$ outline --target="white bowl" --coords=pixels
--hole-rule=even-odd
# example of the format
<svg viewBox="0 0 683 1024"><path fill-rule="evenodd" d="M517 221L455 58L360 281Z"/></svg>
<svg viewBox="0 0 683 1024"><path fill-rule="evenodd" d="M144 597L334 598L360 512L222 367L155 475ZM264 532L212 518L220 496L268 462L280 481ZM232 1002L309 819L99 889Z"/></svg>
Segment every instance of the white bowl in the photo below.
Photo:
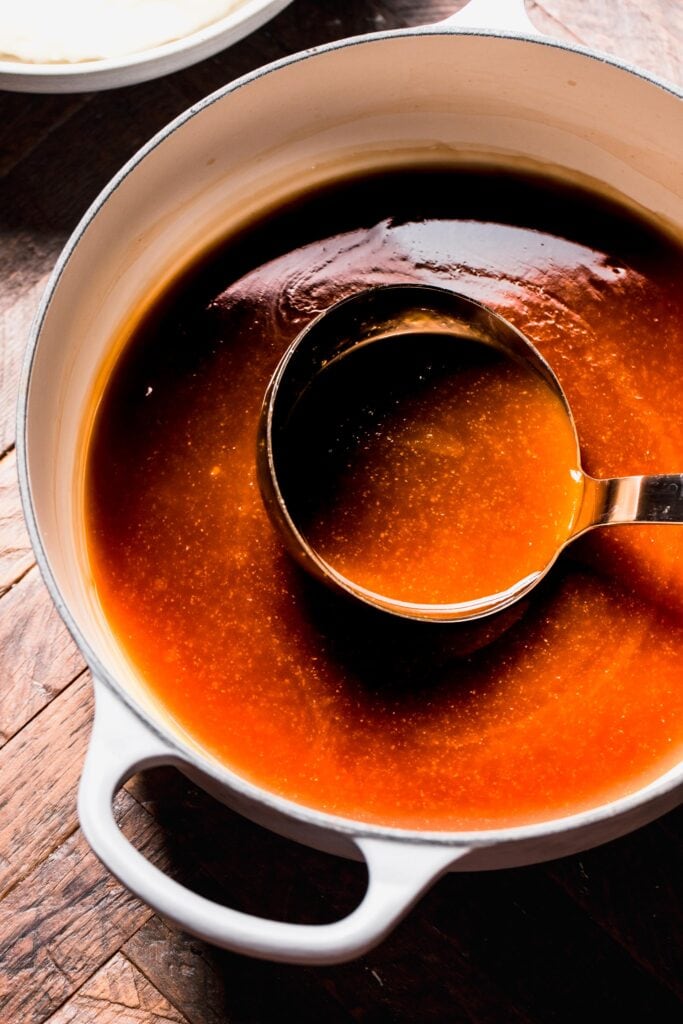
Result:
<svg viewBox="0 0 683 1024"><path fill-rule="evenodd" d="M19 92L38 93L66 93L102 90L134 84L156 78L199 62L232 45L278 14L292 0L245 0L240 6L224 17L184 37L153 48L120 57L74 63L33 63L5 58L0 60L0 89Z"/></svg>

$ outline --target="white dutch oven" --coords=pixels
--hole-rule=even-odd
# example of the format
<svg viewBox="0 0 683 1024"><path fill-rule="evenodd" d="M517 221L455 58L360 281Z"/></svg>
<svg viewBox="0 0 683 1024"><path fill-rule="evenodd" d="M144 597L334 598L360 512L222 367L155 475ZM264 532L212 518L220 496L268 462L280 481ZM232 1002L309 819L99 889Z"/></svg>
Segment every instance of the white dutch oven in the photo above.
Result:
<svg viewBox="0 0 683 1024"><path fill-rule="evenodd" d="M194 107L154 138L115 178L86 215L60 258L37 319L26 362L19 414L19 447L22 494L33 541L51 594L93 670L96 696L95 725L80 788L79 809L83 831L98 856L127 887L164 915L207 941L256 956L300 963L337 962L357 956L379 941L442 872L513 866L566 855L624 834L670 809L680 800L682 766L628 797L574 816L524 827L464 833L431 833L378 827L317 812L251 785L180 735L137 678L99 611L84 553L81 501L83 424L97 378L111 362L112 339L121 335L127 321L195 254L265 206L348 168L374 167L417 155L429 159L452 152L560 166L566 173L599 180L683 232L683 142L681 93L612 59L540 37L525 16L521 1L477 0L444 24L347 40L292 57L240 79ZM370 879L364 900L350 916L333 924L312 927L259 919L212 903L175 883L130 846L115 824L111 801L120 784L139 768L171 763L240 813L282 834L320 849L366 860Z"/></svg>

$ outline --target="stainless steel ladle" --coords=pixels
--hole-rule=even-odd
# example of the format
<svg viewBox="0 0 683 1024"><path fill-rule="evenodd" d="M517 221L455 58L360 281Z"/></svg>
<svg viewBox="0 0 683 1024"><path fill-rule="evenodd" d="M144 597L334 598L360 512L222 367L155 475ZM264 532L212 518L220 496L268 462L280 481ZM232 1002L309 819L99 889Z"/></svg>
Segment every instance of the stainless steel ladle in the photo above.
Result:
<svg viewBox="0 0 683 1024"><path fill-rule="evenodd" d="M381 610L415 620L447 622L471 620L497 612L527 595L549 571L563 548L582 533L599 526L632 523L683 523L683 474L594 479L580 469L579 442L569 403L552 369L527 338L503 318L480 303L448 289L418 285L391 285L366 289L324 311L301 332L286 351L269 384L261 411L257 455L259 484L269 514L291 554L307 571L336 589ZM288 425L299 400L314 386L323 369L363 347L387 338L415 334L444 334L494 347L533 370L561 400L576 440L576 465L582 475L582 498L565 540L542 569L520 580L506 590L474 600L444 604L422 604L398 600L369 590L341 574L313 548L292 511L294 497L287 492L287 473L283 471L286 461L297 455L288 449Z"/></svg>

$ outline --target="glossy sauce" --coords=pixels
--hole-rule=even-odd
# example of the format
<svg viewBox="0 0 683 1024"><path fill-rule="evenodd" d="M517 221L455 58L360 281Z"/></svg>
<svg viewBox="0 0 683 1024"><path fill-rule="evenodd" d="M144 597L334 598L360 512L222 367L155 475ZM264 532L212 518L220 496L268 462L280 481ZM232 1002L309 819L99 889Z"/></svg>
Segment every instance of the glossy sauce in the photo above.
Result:
<svg viewBox="0 0 683 1024"><path fill-rule="evenodd" d="M363 346L328 364L295 404L282 440L284 496L302 534L328 565L367 590L398 601L437 605L471 601L501 593L543 572L570 535L584 493L571 420L560 398L533 367L485 344L437 332L399 335Z"/></svg>
<svg viewBox="0 0 683 1024"><path fill-rule="evenodd" d="M254 466L256 428L265 385L287 344L317 312L368 283L407 281L450 285L496 308L530 337L556 370L573 409L587 471L598 477L683 470L683 417L677 415L683 354L682 252L633 216L577 191L509 174L408 171L334 186L253 227L180 282L134 333L105 388L90 443L85 494L86 526L94 581L111 626L148 685L179 723L214 755L257 784L307 805L354 818L408 827L477 828L517 824L566 814L633 791L677 762L683 745L683 527L610 527L572 545L525 604L469 627L402 622L347 604L305 578L287 557L262 507Z"/></svg>

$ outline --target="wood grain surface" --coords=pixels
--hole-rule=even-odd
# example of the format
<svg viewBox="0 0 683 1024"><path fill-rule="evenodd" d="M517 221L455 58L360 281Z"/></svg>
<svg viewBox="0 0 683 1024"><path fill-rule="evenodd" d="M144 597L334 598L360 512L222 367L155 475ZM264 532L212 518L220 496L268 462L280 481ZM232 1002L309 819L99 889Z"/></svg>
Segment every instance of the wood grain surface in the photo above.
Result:
<svg viewBox="0 0 683 1024"><path fill-rule="evenodd" d="M171 928L121 887L95 859L78 829L74 800L92 717L91 685L84 663L52 605L36 568L21 515L14 454L15 409L20 365L31 320L54 261L81 214L120 165L159 128L199 98L245 71L304 47L361 32L437 21L463 4L433 0L296 0L281 15L233 48L183 72L146 84L110 92L59 97L0 93L0 1024L243 1024L279 1022L458 1022L521 1024L618 1020L665 1023L683 1020L683 930L681 924L683 817L681 810L609 846L545 865L493 873L450 875L440 881L382 946L354 964L318 969L267 964L220 951ZM119 823L133 843L174 876L196 890L242 910L286 920L324 923L350 911L363 894L365 868L299 847L236 817L171 769L158 769L132 779L116 798ZM605 50L683 85L683 3L679 0L544 0L527 4L531 19L547 33Z"/></svg>

